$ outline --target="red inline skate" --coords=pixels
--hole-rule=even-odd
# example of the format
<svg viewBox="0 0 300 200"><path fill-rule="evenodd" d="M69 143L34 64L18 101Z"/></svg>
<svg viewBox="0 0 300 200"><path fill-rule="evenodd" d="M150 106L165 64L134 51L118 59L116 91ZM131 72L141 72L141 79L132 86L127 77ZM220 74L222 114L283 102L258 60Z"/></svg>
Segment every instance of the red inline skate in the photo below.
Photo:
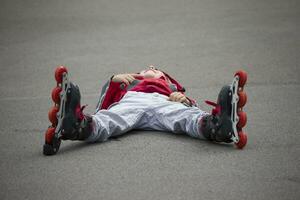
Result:
<svg viewBox="0 0 300 200"><path fill-rule="evenodd" d="M81 95L78 86L69 81L68 76L68 72L67 68L63 66L58 66L55 71L55 77L57 85L52 91L51 95L54 105L49 111L48 115L51 126L47 130L45 134L45 143L43 147L43 151L44 155L51 155L56 154L59 149L62 140L84 140L90 135L91 131L91 125L90 125L92 121L91 117L84 115L82 112L85 106L81 107L80 104Z"/></svg>
<svg viewBox="0 0 300 200"><path fill-rule="evenodd" d="M215 107L212 111L211 115L204 116L201 122L201 130L204 136L209 140L217 142L235 143L235 144L238 149L242 149L246 145L247 141L247 135L243 132L242 128L246 126L247 120L247 116L243 109L247 101L247 96L244 90L245 85L247 80L247 73L242 70L236 72L233 80L232 85L224 86L219 93L217 103L206 101L206 103Z"/></svg>

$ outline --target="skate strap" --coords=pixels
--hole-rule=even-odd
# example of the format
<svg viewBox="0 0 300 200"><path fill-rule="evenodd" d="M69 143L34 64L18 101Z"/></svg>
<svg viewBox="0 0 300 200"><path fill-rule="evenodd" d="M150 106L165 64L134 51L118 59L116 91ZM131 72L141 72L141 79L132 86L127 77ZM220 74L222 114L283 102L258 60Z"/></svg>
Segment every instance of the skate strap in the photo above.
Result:
<svg viewBox="0 0 300 200"><path fill-rule="evenodd" d="M79 103L78 106L76 108L75 113L77 118L81 121L85 118L84 117L83 111L88 105L87 104L82 106L81 107Z"/></svg>
<svg viewBox="0 0 300 200"><path fill-rule="evenodd" d="M216 115L220 113L221 112L221 108L220 105L217 104L217 103L210 101L206 100L205 103L214 107L216 108L213 108L211 113L213 114L211 115Z"/></svg>
<svg viewBox="0 0 300 200"><path fill-rule="evenodd" d="M212 106L216 107L218 105L214 102L206 100L205 103Z"/></svg>
<svg viewBox="0 0 300 200"><path fill-rule="evenodd" d="M82 113L83 111L88 105L89 104L87 104L86 104L82 106L80 110L81 110Z"/></svg>

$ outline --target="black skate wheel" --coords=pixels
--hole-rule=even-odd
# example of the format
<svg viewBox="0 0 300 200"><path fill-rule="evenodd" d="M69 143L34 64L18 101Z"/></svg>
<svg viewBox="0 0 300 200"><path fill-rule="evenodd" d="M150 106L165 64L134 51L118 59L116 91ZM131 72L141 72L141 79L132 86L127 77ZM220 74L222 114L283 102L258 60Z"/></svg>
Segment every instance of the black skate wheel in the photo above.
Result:
<svg viewBox="0 0 300 200"><path fill-rule="evenodd" d="M52 155L56 154L58 149L53 147L53 146L48 144L44 144L43 149L43 154L46 155Z"/></svg>
<svg viewBox="0 0 300 200"><path fill-rule="evenodd" d="M45 143L43 147L43 154L46 155L53 155L57 153L59 149L61 142L61 140L60 139L56 139L54 136L52 143L50 144Z"/></svg>
<svg viewBox="0 0 300 200"><path fill-rule="evenodd" d="M55 134L55 127L49 127L46 132L45 135L45 143L43 147L43 154L46 155L52 155L56 154L56 153L59 149L61 142L61 140L56 137Z"/></svg>

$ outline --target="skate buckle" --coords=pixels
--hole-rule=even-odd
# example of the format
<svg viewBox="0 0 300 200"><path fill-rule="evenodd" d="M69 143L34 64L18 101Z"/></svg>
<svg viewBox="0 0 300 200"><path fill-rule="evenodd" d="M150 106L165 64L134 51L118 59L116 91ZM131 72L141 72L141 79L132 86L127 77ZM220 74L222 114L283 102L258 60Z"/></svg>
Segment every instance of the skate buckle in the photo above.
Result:
<svg viewBox="0 0 300 200"><path fill-rule="evenodd" d="M207 103L207 104L212 106L216 108L214 108L212 109L212 113L211 114L215 116L221 112L221 108L218 104L217 106L217 103L210 101L206 100L205 103Z"/></svg>
<svg viewBox="0 0 300 200"><path fill-rule="evenodd" d="M75 112L77 120L78 118L81 122L84 118L83 110L89 105L85 104L87 105L84 105L80 107L80 105L77 106Z"/></svg>

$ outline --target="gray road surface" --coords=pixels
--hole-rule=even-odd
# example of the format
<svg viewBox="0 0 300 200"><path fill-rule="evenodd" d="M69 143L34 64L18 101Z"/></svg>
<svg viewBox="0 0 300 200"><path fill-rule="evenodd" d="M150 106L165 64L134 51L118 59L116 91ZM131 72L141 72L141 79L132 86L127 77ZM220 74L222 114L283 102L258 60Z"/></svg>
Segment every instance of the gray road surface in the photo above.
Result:
<svg viewBox="0 0 300 200"><path fill-rule="evenodd" d="M63 1L1 0L0 13L0 151L0 199L108 199L152 199L231 199L300 199L300 141L299 137L300 101L300 33L300 3L296 0L198 0L111 0ZM138 71L150 64L158 65L181 81L188 90L187 95L197 99L202 109L210 110L202 101L208 99L215 100L221 86L230 82L236 70L242 68L249 73L249 81L246 89L249 101L245 108L248 115L248 124L246 128L250 141L244 151L237 150L230 145L220 145L168 133L158 132L135 131L122 137L100 144L88 145L81 142L64 142L57 156L46 157L41 154L44 141L44 132L49 124L47 114L51 105L50 92L55 85L53 74L56 65L68 65L72 80L81 87L84 103L90 104L86 111L94 112L100 88L112 74Z"/></svg>

